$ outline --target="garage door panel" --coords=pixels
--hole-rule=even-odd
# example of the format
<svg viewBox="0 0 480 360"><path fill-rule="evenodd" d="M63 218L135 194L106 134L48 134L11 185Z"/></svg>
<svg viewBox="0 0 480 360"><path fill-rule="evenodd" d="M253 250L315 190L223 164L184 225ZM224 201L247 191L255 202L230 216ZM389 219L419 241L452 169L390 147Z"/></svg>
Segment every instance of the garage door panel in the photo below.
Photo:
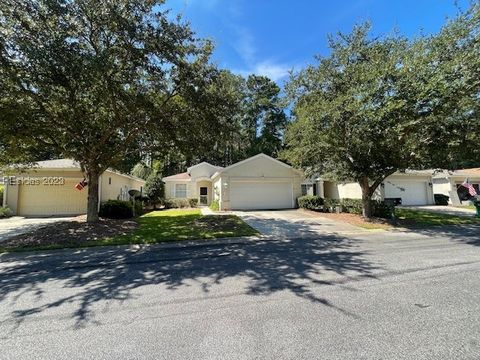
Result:
<svg viewBox="0 0 480 360"><path fill-rule="evenodd" d="M74 187L78 179L66 179L65 185L19 185L18 211L18 215L29 216L71 215L84 214L87 208L87 190L78 191Z"/></svg>
<svg viewBox="0 0 480 360"><path fill-rule="evenodd" d="M291 182L248 182L236 181L231 183L230 198L231 208L234 210L250 210L273 209L284 209L293 207L292 200L292 186Z"/></svg>
<svg viewBox="0 0 480 360"><path fill-rule="evenodd" d="M427 193L427 183L423 181L394 181L385 183L385 198L402 198L402 205L426 205L429 203Z"/></svg>

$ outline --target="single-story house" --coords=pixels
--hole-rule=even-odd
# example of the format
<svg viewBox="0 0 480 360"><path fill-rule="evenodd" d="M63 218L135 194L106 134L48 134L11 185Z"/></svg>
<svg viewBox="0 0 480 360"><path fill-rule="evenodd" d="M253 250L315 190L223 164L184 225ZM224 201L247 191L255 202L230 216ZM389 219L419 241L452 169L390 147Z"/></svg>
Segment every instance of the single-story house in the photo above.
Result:
<svg viewBox="0 0 480 360"><path fill-rule="evenodd" d="M404 172L397 172L386 178L377 189L373 197L375 199L383 200L384 199L401 199L402 205L427 205L434 204L432 173L431 171L422 171L408 170ZM359 184L354 182L341 183L337 183L329 181L323 181L323 187L324 197L336 199L347 198L362 199L362 192Z"/></svg>
<svg viewBox="0 0 480 360"><path fill-rule="evenodd" d="M220 210L284 209L296 207L296 200L301 194L301 184L303 177L303 173L282 162L264 154L259 154L224 168L204 162L188 168L187 172L163 178L165 185L165 198L197 198L200 205L210 205L212 201L218 201Z"/></svg>
<svg viewBox="0 0 480 360"><path fill-rule="evenodd" d="M463 169L452 171L445 170L434 174L433 179L433 183L434 193L449 196L449 201L451 204L458 205L462 202L458 199L457 189L468 179L468 180L476 190L477 194L480 194L480 168L472 168L470 169Z"/></svg>
<svg viewBox="0 0 480 360"><path fill-rule="evenodd" d="M32 168L20 173L12 174L5 178L4 202L2 206L8 206L14 214L24 216L61 216L85 214L87 210L87 187L80 191L74 186L84 179L84 175L78 163L70 159L60 159L54 160L40 161ZM99 187L99 204L111 199L129 200L128 191L132 189L142 191L145 184L144 180L108 169L100 176Z"/></svg>
<svg viewBox="0 0 480 360"><path fill-rule="evenodd" d="M357 183L337 183L326 181L320 178L307 179L303 176L303 172L264 154L259 154L224 168L204 162L188 168L186 172L162 178L165 183L165 195L167 199L182 198L193 198L198 199L200 205L210 205L213 200L219 201L219 209L224 210L284 209L296 207L296 199L302 195L316 195L328 198L361 198L361 189ZM380 199L389 198L402 198L402 205L425 205L434 203L431 172L409 171L403 173L396 173L386 179L378 189L376 197Z"/></svg>

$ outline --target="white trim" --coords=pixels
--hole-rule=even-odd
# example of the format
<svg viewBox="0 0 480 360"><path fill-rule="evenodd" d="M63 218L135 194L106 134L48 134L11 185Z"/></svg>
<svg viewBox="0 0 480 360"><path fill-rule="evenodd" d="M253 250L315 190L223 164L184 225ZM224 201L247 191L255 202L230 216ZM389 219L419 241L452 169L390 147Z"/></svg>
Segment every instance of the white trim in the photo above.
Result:
<svg viewBox="0 0 480 360"><path fill-rule="evenodd" d="M212 179L210 177L206 176L203 176L195 178L195 182L203 181L207 181L211 183L212 181Z"/></svg>
<svg viewBox="0 0 480 360"><path fill-rule="evenodd" d="M100 210L102 195L102 179L103 181L102 175L99 176L98 189L98 202L97 211L101 211Z"/></svg>
<svg viewBox="0 0 480 360"><path fill-rule="evenodd" d="M170 179L162 178L162 181L165 182L189 182L192 180L190 179Z"/></svg>
<svg viewBox="0 0 480 360"><path fill-rule="evenodd" d="M3 201L2 205L3 207L7 206L8 187L9 183L8 185L8 180L3 184L4 186Z"/></svg>
<svg viewBox="0 0 480 360"><path fill-rule="evenodd" d="M283 182L281 183L287 182L291 182L293 183L294 178L290 177L231 177L229 182Z"/></svg>
<svg viewBox="0 0 480 360"><path fill-rule="evenodd" d="M236 167L238 166L246 163L259 158L264 158L274 162L282 166L297 172L300 173L302 171L295 169L289 165L284 163L265 154L261 153L236 163L224 168L218 172L219 174ZM215 177L218 173L214 173L211 178Z"/></svg>
<svg viewBox="0 0 480 360"><path fill-rule="evenodd" d="M292 200L291 204L292 208L295 208L296 207L294 196L294 181L291 181L291 196L292 194L291 198Z"/></svg>
<svg viewBox="0 0 480 360"><path fill-rule="evenodd" d="M121 176L137 181L142 182L143 182L145 185L146 181L140 178L134 176L121 173L111 169L108 169L104 171L107 172L108 172Z"/></svg>

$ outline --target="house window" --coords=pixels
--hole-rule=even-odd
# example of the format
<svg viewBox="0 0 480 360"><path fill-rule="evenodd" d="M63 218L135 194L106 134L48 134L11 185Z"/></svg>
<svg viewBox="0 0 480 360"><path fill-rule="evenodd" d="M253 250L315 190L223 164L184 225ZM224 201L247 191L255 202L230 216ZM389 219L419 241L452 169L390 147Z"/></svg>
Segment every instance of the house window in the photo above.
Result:
<svg viewBox="0 0 480 360"><path fill-rule="evenodd" d="M301 184L301 188L302 196L307 195L316 195L317 193L316 188L316 184L308 183L306 184Z"/></svg>
<svg viewBox="0 0 480 360"><path fill-rule="evenodd" d="M175 198L186 198L187 196L187 185L185 184L175 184Z"/></svg>
<svg viewBox="0 0 480 360"><path fill-rule="evenodd" d="M112 181L111 177L109 177L108 180L108 184L111 185Z"/></svg>

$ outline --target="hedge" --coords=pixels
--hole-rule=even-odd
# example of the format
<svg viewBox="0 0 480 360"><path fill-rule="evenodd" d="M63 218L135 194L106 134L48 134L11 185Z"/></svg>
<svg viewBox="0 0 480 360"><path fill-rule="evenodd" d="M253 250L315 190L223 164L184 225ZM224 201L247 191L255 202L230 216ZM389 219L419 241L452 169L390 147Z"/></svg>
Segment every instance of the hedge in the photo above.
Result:
<svg viewBox="0 0 480 360"><path fill-rule="evenodd" d="M318 196L310 195L305 195L307 196L302 196L297 199L298 203L298 207L311 210L319 210L323 209L324 201L324 199Z"/></svg>
<svg viewBox="0 0 480 360"><path fill-rule="evenodd" d="M325 211L329 211L334 212L339 205L342 212L347 213L357 214L361 215L363 208L363 204L361 199L350 199L352 198L336 199L327 198L322 200L323 206L317 206L314 210L322 209ZM372 215L376 217L387 218L391 218L394 210L393 207L381 201L376 200L372 200ZM302 206L303 201L300 201L303 198L312 198L312 196L305 196L298 199L299 201L299 207L303 208L312 209L304 205ZM307 202L308 206L311 203ZM315 196L314 196L314 198L320 198Z"/></svg>
<svg viewBox="0 0 480 360"><path fill-rule="evenodd" d="M12 212L8 207L4 207L0 206L0 218L6 218L12 216Z"/></svg>
<svg viewBox="0 0 480 360"><path fill-rule="evenodd" d="M164 205L166 209L175 208L184 208L197 207L198 203L198 199L194 198L186 199L188 198L179 198L177 199L168 199L164 200Z"/></svg>
<svg viewBox="0 0 480 360"><path fill-rule="evenodd" d="M109 200L103 203L102 203L100 207L99 216L107 218L120 219L130 218L133 217L133 205L130 201L116 200Z"/></svg>

